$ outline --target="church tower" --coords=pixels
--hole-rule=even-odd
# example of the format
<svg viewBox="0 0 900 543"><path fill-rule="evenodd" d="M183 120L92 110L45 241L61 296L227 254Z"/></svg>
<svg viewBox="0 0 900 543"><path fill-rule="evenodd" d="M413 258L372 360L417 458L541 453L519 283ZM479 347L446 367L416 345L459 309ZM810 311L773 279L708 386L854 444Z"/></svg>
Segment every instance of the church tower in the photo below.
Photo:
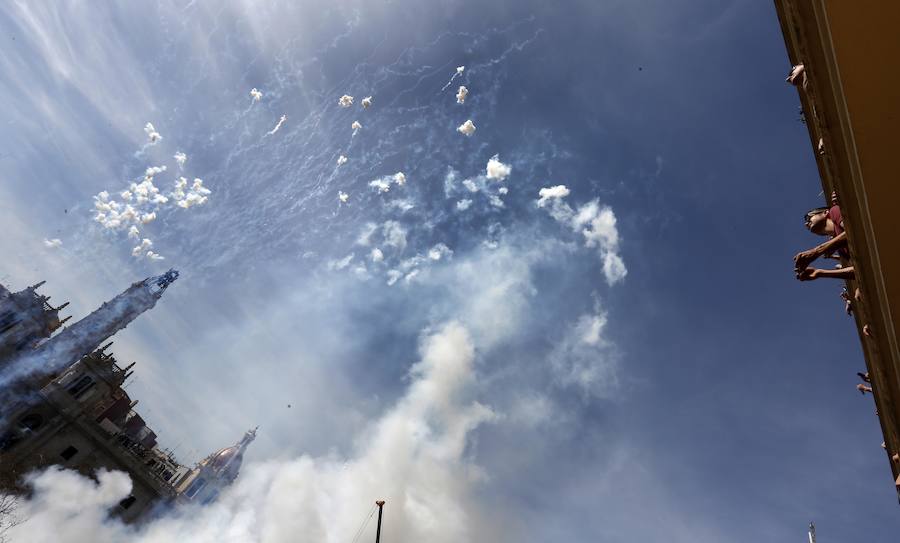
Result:
<svg viewBox="0 0 900 543"><path fill-rule="evenodd" d="M207 504L215 500L223 489L231 484L238 476L245 452L250 443L255 439L258 427L247 431L240 441L234 445L222 449L208 456L193 469L186 473L176 485L179 499L191 503Z"/></svg>

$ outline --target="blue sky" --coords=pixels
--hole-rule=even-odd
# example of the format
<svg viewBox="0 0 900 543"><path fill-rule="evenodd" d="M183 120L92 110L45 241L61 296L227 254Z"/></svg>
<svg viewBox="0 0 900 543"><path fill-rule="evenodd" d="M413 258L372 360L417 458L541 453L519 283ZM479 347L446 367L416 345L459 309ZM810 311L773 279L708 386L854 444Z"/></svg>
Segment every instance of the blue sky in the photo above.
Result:
<svg viewBox="0 0 900 543"><path fill-rule="evenodd" d="M108 538L282 541L298 529L315 541L348 539L374 498L387 493L397 540L672 541L800 541L814 519L822 541L885 541L900 527L873 402L855 393L855 373L864 367L853 324L843 313L838 283L797 284L791 271L793 254L817 241L802 229L801 214L823 200L796 92L782 81L789 67L774 7L766 2L303 2L204 2L200 0L111 6L10 4L0 12L4 113L0 129L1 280L15 289L47 278L46 291L80 317L137 279L175 266L183 275L158 306L115 338L118 359L139 362L129 391L165 444L187 463L238 439L247 427L262 425L235 493L192 519L174 514L139 535L105 523ZM94 221L94 195L124 191L150 167L167 166L153 181L167 193L177 177L200 178L211 192L206 203L185 210L167 203L141 231L165 261L131 257L135 241ZM586 213L593 201L615 214L591 240L560 206ZM33 503L31 529L71 522L50 502ZM118 487L61 478L50 483L115 497ZM505 181L485 179L485 165L494 154L512 170ZM400 171L408 181L381 194L368 183ZM563 200L538 206L539 189L562 185L570 191ZM628 275L609 277L602 264L610 252L621 257ZM145 147L147 121L164 137ZM455 131L468 118L478 127L470 138ZM471 91L463 105L453 98L460 83ZM357 98L353 108L336 103L343 93ZM182 170L171 157L177 150L188 155ZM248 96L254 86L265 94L256 104ZM45 248L43 239L60 238L62 247ZM467 70L441 91L460 64ZM267 136L282 114L288 117L279 131ZM374 105L363 111L358 102L370 94Z"/></svg>

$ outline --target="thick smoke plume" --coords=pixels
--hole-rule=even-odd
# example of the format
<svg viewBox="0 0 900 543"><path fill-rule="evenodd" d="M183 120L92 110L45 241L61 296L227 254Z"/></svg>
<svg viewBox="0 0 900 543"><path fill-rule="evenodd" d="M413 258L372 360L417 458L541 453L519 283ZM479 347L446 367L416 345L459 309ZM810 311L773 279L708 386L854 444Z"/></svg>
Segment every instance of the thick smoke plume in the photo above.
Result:
<svg viewBox="0 0 900 543"><path fill-rule="evenodd" d="M112 542L153 543L188 541L195 543L239 542L243 543L350 542L362 520L367 516L375 499L386 499L385 535L395 542L458 543L484 537L491 532L476 503L475 489L486 480L482 471L467 458L473 429L497 419L492 409L471 399L476 375L475 349L467 329L453 321L421 340L421 359L409 369L410 387L391 409L372 422L352 456L302 457L288 461L274 461L247 466L238 481L213 504L203 508L177 510L137 530L105 517L107 510L129 494L131 485L125 475L100 471L95 482L74 473L52 469L31 478L35 495L21 507L25 522L12 531L14 541L28 543L51 541L62 543Z"/></svg>

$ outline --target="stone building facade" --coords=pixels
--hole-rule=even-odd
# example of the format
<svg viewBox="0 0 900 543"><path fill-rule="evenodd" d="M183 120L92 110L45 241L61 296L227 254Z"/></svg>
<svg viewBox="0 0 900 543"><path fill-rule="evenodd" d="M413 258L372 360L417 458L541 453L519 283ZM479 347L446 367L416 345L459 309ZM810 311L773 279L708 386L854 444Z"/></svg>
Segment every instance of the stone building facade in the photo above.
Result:
<svg viewBox="0 0 900 543"><path fill-rule="evenodd" d="M28 492L26 476L33 471L54 466L75 470L92 478L101 469L122 471L130 475L133 485L131 494L120 502L113 513L128 523L151 517L153 511L177 503L208 503L216 498L221 490L237 477L245 450L255 436L255 430L249 431L239 443L214 453L192 468L180 464L172 453L158 447L155 433L135 410L136 403L123 387L135 363L122 367L108 350L112 344L99 345L108 339L108 327L82 326L82 330L100 330L99 335L86 343L95 345L92 350L61 370L37 368L11 382L0 382L4 390L3 406L0 410L0 489L16 492ZM68 319L59 320L59 309L48 304L48 298L37 293L38 285L13 293L0 285L0 376L24 357L41 351ZM171 275L167 281L151 278L142 282L154 288L157 298L173 279ZM45 348L49 356L58 356L59 349ZM107 303L80 323L102 313ZM56 367L51 359L45 368Z"/></svg>

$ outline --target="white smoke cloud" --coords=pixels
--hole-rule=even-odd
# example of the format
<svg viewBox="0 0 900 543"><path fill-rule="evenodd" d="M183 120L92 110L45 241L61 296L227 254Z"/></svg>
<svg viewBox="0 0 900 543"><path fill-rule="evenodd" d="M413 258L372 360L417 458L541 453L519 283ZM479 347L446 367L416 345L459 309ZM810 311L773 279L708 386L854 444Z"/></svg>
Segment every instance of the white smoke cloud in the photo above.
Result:
<svg viewBox="0 0 900 543"><path fill-rule="evenodd" d="M452 83L455 79L463 74L465 70L465 66L458 66L448 82L442 87L441 92L447 89Z"/></svg>
<svg viewBox="0 0 900 543"><path fill-rule="evenodd" d="M395 199L385 202L384 206L387 209L395 209L403 213L407 212L416 207L416 201L411 198L401 198L399 199Z"/></svg>
<svg viewBox="0 0 900 543"><path fill-rule="evenodd" d="M474 202L470 199L462 199L457 202L456 207L458 211L463 211L467 210L472 204Z"/></svg>
<svg viewBox="0 0 900 543"><path fill-rule="evenodd" d="M570 190L564 185L557 185L557 186L541 188L539 191L539 199L537 202L538 207L543 207L552 200L564 198L570 194Z"/></svg>
<svg viewBox="0 0 900 543"><path fill-rule="evenodd" d="M150 239L144 238L141 242L141 244L137 246L132 249L132 257L139 258L147 252L151 248L153 244Z"/></svg>
<svg viewBox="0 0 900 543"><path fill-rule="evenodd" d="M407 231L398 221L388 220L383 223L382 228L382 232L385 244L392 246L402 251L407 246Z"/></svg>
<svg viewBox="0 0 900 543"><path fill-rule="evenodd" d="M390 178L384 177L369 182L369 186L375 189L380 193L385 193L389 191L391 185Z"/></svg>
<svg viewBox="0 0 900 543"><path fill-rule="evenodd" d="M32 499L20 501L18 514L25 521L10 532L11 540L32 543L53 541L63 543L87 543L93 536L97 542L126 541L127 528L116 522L107 522L108 511L131 493L132 483L126 473L98 470L95 475L96 482L73 471L54 467L40 473L31 473L25 480L35 490Z"/></svg>
<svg viewBox="0 0 900 543"><path fill-rule="evenodd" d="M467 96L469 92L466 86L460 86L457 91L456 98L458 104L464 104Z"/></svg>
<svg viewBox="0 0 900 543"><path fill-rule="evenodd" d="M339 99L338 103L340 107L347 108L351 107L353 103L354 99L351 95L342 95Z"/></svg>
<svg viewBox="0 0 900 543"><path fill-rule="evenodd" d="M476 130L475 126L471 119L469 119L457 128L458 131L468 137L472 136Z"/></svg>
<svg viewBox="0 0 900 543"><path fill-rule="evenodd" d="M156 261L164 260L164 257L152 251L148 251L146 254L146 257L151 260Z"/></svg>
<svg viewBox="0 0 900 543"><path fill-rule="evenodd" d="M511 174L511 166L503 163L499 159L499 155L495 155L489 159L486 168L486 177L491 180L502 181L506 179Z"/></svg>
<svg viewBox="0 0 900 543"><path fill-rule="evenodd" d="M377 498L387 500L385 533L394 541L445 543L476 540L491 531L479 528L488 522L477 501L477 488L487 482L482 470L470 459L471 434L476 428L499 419L491 408L471 399L476 385L476 361L474 345L466 327L452 321L422 339L420 360L409 369L410 384L402 397L379 418L372 420L352 455L301 458L247 465L236 483L210 506L183 510L149 522L137 530L107 517L107 511L132 492L129 479L123 473L99 471L95 482L72 471L52 469L31 477L34 495L22 504L24 523L12 529L12 541L27 543L51 541L58 543L114 542L157 543L176 541L207 543L227 541L254 543L288 543L297 540L331 542L350 541Z"/></svg>
<svg viewBox="0 0 900 543"><path fill-rule="evenodd" d="M501 187L497 190L500 195L504 195L508 194L509 190L508 187L507 187L503 186L505 187Z"/></svg>
<svg viewBox="0 0 900 543"><path fill-rule="evenodd" d="M251 98L253 103L259 102L263 96L262 92L256 88L252 88L249 94Z"/></svg>
<svg viewBox="0 0 900 543"><path fill-rule="evenodd" d="M345 203L347 202L349 198L349 194L339 190L338 194L338 198L340 203Z"/></svg>
<svg viewBox="0 0 900 543"><path fill-rule="evenodd" d="M187 159L187 155L183 152L179 151L172 156L180 168L183 168L185 164Z"/></svg>
<svg viewBox="0 0 900 543"><path fill-rule="evenodd" d="M155 211L150 213L146 213L141 216L141 223L143 224L147 224L155 220L157 216Z"/></svg>
<svg viewBox="0 0 900 543"><path fill-rule="evenodd" d="M136 226L133 225L129 227L128 234L128 238L133 239L138 239L140 235L140 231L139 230Z"/></svg>
<svg viewBox="0 0 900 543"><path fill-rule="evenodd" d="M415 269L407 273L404 277L404 282L408 284L412 282L420 273L420 269Z"/></svg>
<svg viewBox="0 0 900 543"><path fill-rule="evenodd" d="M56 238L50 239L45 238L43 241L45 247L53 249L61 247L63 243L60 239Z"/></svg>
<svg viewBox="0 0 900 543"><path fill-rule="evenodd" d="M154 145L163 139L161 135L157 131L152 123L147 122L144 127L144 131L148 137L148 141L147 145Z"/></svg>
<svg viewBox="0 0 900 543"><path fill-rule="evenodd" d="M394 285L399 279L403 277L403 273L398 270L392 269L387 272L388 279L386 285L390 286Z"/></svg>
<svg viewBox="0 0 900 543"><path fill-rule="evenodd" d="M363 98L361 102L362 107L365 109L369 108L372 104L372 96L368 96L368 97Z"/></svg>
<svg viewBox="0 0 900 543"><path fill-rule="evenodd" d="M536 202L538 207L549 207L551 216L559 222L568 226L575 232L581 233L585 241L585 246L597 249L603 262L603 272L608 284L613 285L624 279L628 270L619 254L619 238L614 211L609 206L601 206L596 199L581 206L576 210L563 200L571 192L563 185L539 189L539 198Z"/></svg>
<svg viewBox="0 0 900 543"><path fill-rule="evenodd" d="M354 137L359 131L362 127L361 123L357 122L359 121L355 121L351 124L352 134Z"/></svg>
<svg viewBox="0 0 900 543"><path fill-rule="evenodd" d="M336 164L338 165L336 166L340 166L344 164L348 161L347 157L343 155L340 155L337 160Z"/></svg>
<svg viewBox="0 0 900 543"><path fill-rule="evenodd" d="M437 261L451 257L453 255L453 251L445 244L441 243L438 243L431 248L428 252L428 258L434 261Z"/></svg>
<svg viewBox="0 0 900 543"><path fill-rule="evenodd" d="M371 257L372 262L377 263L384 261L384 255L382 251L378 248L373 248L370 254L370 259Z"/></svg>
<svg viewBox="0 0 900 543"><path fill-rule="evenodd" d="M168 167L164 166L156 166L148 167L145 171L145 180L151 180L158 174L166 171Z"/></svg>
<svg viewBox="0 0 900 543"><path fill-rule="evenodd" d="M286 120L287 119L286 115L282 115L277 123L273 129L266 133L269 136L273 135L278 132Z"/></svg>
<svg viewBox="0 0 900 543"><path fill-rule="evenodd" d="M463 186L470 192L474 193L479 192L480 188L474 179L468 178L462 181Z"/></svg>
<svg viewBox="0 0 900 543"><path fill-rule="evenodd" d="M187 209L195 205L201 205L207 202L209 196L212 192L203 185L203 181L199 178L195 178L190 188L187 190L187 178L181 177L176 182L175 188L171 195L175 201L176 205L184 209Z"/></svg>
<svg viewBox="0 0 900 543"><path fill-rule="evenodd" d="M397 172L397 173L379 178L369 182L369 186L375 189L380 193L385 193L389 191L392 185L404 186L406 182L406 175L402 172Z"/></svg>
<svg viewBox="0 0 900 543"><path fill-rule="evenodd" d="M342 270L348 267L354 258L355 255L352 253L339 260L334 260L329 262L328 265L329 269L336 270Z"/></svg>
<svg viewBox="0 0 900 543"><path fill-rule="evenodd" d="M366 246L370 245L373 235L377 232L379 227L376 223L369 222L364 225L357 239L356 244Z"/></svg>
<svg viewBox="0 0 900 543"><path fill-rule="evenodd" d="M580 389L585 396L610 397L618 387L618 382L616 354L610 343L603 336L608 320L606 313L598 309L593 313L582 315L569 329L553 350L549 358L554 377L559 385L566 387L574 386Z"/></svg>

